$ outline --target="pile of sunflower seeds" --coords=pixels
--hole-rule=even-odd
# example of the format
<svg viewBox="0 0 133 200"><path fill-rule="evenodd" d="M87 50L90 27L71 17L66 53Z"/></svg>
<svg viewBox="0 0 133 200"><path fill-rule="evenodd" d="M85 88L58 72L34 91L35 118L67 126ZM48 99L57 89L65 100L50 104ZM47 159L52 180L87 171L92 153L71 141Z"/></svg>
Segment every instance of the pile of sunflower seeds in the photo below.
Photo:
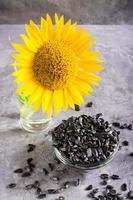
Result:
<svg viewBox="0 0 133 200"><path fill-rule="evenodd" d="M67 120L63 120L62 123L51 131L54 145L61 153L63 155L71 161L72 163L77 164L95 164L105 160L111 156L114 152L118 145L119 140L118 136L119 132L113 129L111 124L109 124L109 122L104 120L101 113L98 113L96 116L92 117L93 116L82 115L78 117L71 117Z"/></svg>

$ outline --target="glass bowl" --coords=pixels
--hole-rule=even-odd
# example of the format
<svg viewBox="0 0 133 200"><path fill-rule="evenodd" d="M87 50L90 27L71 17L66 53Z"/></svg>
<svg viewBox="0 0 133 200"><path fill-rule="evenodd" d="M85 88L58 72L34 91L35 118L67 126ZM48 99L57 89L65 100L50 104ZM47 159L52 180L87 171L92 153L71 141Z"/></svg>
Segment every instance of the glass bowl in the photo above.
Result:
<svg viewBox="0 0 133 200"><path fill-rule="evenodd" d="M68 165L68 166L76 169L85 170L85 171L98 168L103 166L111 162L115 156L118 151L119 147L119 139L118 137L118 141L115 148L114 149L114 150L106 159L98 161L98 162L93 163L89 164L83 163L76 163L76 164L68 159L68 158L55 147L54 149L56 157L60 160L63 164Z"/></svg>

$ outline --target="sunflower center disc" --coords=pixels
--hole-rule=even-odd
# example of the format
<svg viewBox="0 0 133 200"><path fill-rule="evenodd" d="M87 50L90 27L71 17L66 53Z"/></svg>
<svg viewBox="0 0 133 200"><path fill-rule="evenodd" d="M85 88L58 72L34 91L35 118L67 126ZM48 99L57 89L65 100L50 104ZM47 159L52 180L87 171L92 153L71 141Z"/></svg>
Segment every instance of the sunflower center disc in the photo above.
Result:
<svg viewBox="0 0 133 200"><path fill-rule="evenodd" d="M69 81L73 79L75 77L77 70L77 59L75 54L70 47L59 41L48 41L39 49L38 50L34 57L33 62L33 72L36 80L45 88L54 90L57 89L61 89L67 85Z"/></svg>

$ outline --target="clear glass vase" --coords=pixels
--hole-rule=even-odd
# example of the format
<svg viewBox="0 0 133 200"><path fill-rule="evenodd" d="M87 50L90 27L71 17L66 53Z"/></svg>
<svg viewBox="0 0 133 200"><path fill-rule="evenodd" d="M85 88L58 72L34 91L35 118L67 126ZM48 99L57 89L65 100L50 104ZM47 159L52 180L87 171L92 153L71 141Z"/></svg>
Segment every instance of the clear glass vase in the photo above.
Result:
<svg viewBox="0 0 133 200"><path fill-rule="evenodd" d="M48 117L47 114L42 112L41 109L37 112L34 112L33 107L29 105L28 105L27 101L28 103L28 97L21 93L17 95L19 103L20 117L20 121L21 125L26 131L34 133L35 132L40 132L47 129L51 123L52 121L52 117Z"/></svg>

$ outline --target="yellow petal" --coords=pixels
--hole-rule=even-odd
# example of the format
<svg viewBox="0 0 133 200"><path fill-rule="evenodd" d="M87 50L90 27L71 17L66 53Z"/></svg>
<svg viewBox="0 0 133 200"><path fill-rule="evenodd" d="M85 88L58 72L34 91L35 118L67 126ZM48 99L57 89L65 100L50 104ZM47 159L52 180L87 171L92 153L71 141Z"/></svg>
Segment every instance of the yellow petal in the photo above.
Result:
<svg viewBox="0 0 133 200"><path fill-rule="evenodd" d="M90 91L88 85L84 86L84 85L79 83L77 79L77 82L76 80L72 83L76 85L77 85L78 89L79 90L81 94L86 95L90 93Z"/></svg>
<svg viewBox="0 0 133 200"><path fill-rule="evenodd" d="M55 115L58 115L61 108L62 108L63 98L63 94L62 90L55 90L53 94L53 102Z"/></svg>
<svg viewBox="0 0 133 200"><path fill-rule="evenodd" d="M64 40L64 41L69 43L69 41L72 35L72 32L75 31L77 24L78 23L75 23L72 25L70 27L68 23L68 27L66 31L67 32L63 31L62 39ZM69 21L69 23L70 23L70 22Z"/></svg>
<svg viewBox="0 0 133 200"><path fill-rule="evenodd" d="M53 36L53 26L51 18L47 13L46 18L46 20L48 24L48 32L50 37L52 38Z"/></svg>
<svg viewBox="0 0 133 200"><path fill-rule="evenodd" d="M22 92L24 92L24 91L26 87L24 83L23 85L19 86L16 90L17 95L18 94Z"/></svg>
<svg viewBox="0 0 133 200"><path fill-rule="evenodd" d="M93 83L94 82L88 79L87 80L83 77L80 76L74 81L77 82L76 84L81 86L83 88L89 92L93 92L93 88L89 85Z"/></svg>
<svg viewBox="0 0 133 200"><path fill-rule="evenodd" d="M81 104L84 102L83 98L78 89L72 84L70 84L68 89L70 93L72 98L75 103L76 104L80 105Z"/></svg>
<svg viewBox="0 0 133 200"><path fill-rule="evenodd" d="M101 55L101 52L97 51L87 51L82 53L81 52L80 57L82 59L87 60L90 59L88 60L92 59L95 59L96 57Z"/></svg>
<svg viewBox="0 0 133 200"><path fill-rule="evenodd" d="M67 98L68 103L73 110L75 106L74 107L74 103L70 93L69 93L68 89L65 88L64 91L64 95L66 100Z"/></svg>
<svg viewBox="0 0 133 200"><path fill-rule="evenodd" d="M26 32L28 36L31 41L32 44L33 42L33 44L37 49L39 45L40 46L42 43L41 39L40 41L40 36L39 36L34 32L34 28L33 30L31 26L26 24L25 26Z"/></svg>
<svg viewBox="0 0 133 200"><path fill-rule="evenodd" d="M31 104L36 103L41 97L44 91L42 87L40 86L38 86L37 90L30 95L29 98L28 103Z"/></svg>
<svg viewBox="0 0 133 200"><path fill-rule="evenodd" d="M55 20L55 24L57 24L59 20L57 13L56 12L54 16Z"/></svg>
<svg viewBox="0 0 133 200"><path fill-rule="evenodd" d="M55 34L54 32L55 35L55 39L58 39L62 38L62 34L64 23L64 16L61 16L61 17L57 23L56 22Z"/></svg>
<svg viewBox="0 0 133 200"><path fill-rule="evenodd" d="M38 85L34 83L30 83L28 80L28 88L26 83L25 86L24 91L25 95L29 96L30 95L37 90L38 86Z"/></svg>
<svg viewBox="0 0 133 200"><path fill-rule="evenodd" d="M30 39L28 39L25 35L21 34L20 35L20 36L23 40L29 50L35 53L37 50L37 48L31 43Z"/></svg>
<svg viewBox="0 0 133 200"><path fill-rule="evenodd" d="M34 36L37 40L40 46L42 44L43 40L42 39L42 35L40 30L38 26L31 20L30 21L30 25L29 25L32 30L32 32Z"/></svg>
<svg viewBox="0 0 133 200"><path fill-rule="evenodd" d="M29 56L25 54L22 54L18 53L20 54L12 54L12 57L18 61L22 62L26 62L27 61L28 62L32 60L33 59L33 55L31 56Z"/></svg>
<svg viewBox="0 0 133 200"><path fill-rule="evenodd" d="M53 100L53 92L52 95L47 108L47 113L49 117L51 116L52 112Z"/></svg>
<svg viewBox="0 0 133 200"><path fill-rule="evenodd" d="M16 49L18 51L25 54L25 55L30 56L32 55L32 52L24 45L23 44L11 43L12 47Z"/></svg>
<svg viewBox="0 0 133 200"><path fill-rule="evenodd" d="M37 112L39 109L41 105L42 101L41 97L39 100L38 98L38 101L33 105L34 111L35 112Z"/></svg>
<svg viewBox="0 0 133 200"><path fill-rule="evenodd" d="M66 111L68 107L68 99L63 89L63 110Z"/></svg>
<svg viewBox="0 0 133 200"><path fill-rule="evenodd" d="M46 112L48 106L52 96L53 92L53 91L46 89L44 92L42 99L42 108L43 112Z"/></svg>
<svg viewBox="0 0 133 200"><path fill-rule="evenodd" d="M101 62L103 61L99 60L99 63L98 62L98 60L91 60L89 61L79 61L79 66L82 66L80 67L88 71L93 72L101 71L105 68L99 64Z"/></svg>
<svg viewBox="0 0 133 200"><path fill-rule="evenodd" d="M27 64L20 62L13 62L15 63L11 63L10 66L18 67L22 68L20 67L24 68L28 68L31 67Z"/></svg>
<svg viewBox="0 0 133 200"><path fill-rule="evenodd" d="M48 39L48 25L46 20L43 20L45 19L41 17L41 28L42 38L45 43Z"/></svg>

